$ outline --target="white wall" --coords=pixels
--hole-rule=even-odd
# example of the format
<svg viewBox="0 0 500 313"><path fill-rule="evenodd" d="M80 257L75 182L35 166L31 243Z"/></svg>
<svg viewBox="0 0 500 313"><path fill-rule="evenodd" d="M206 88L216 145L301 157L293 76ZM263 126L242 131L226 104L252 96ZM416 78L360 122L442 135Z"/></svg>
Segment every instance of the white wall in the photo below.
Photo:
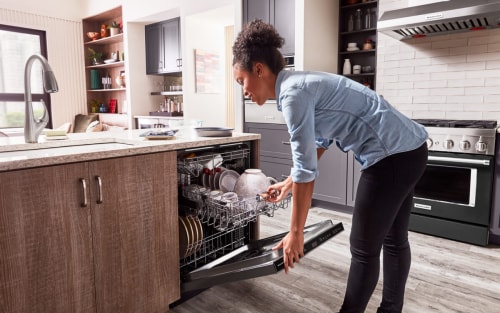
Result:
<svg viewBox="0 0 500 313"><path fill-rule="evenodd" d="M455 34L403 41L398 41L386 35L379 33L377 51L377 90L396 107L410 117L415 118L485 119L500 120L500 29ZM406 7L409 1L404 0L380 0L379 5L379 12Z"/></svg>
<svg viewBox="0 0 500 313"><path fill-rule="evenodd" d="M234 19L232 18L234 10L232 5L202 13L190 15L185 17L185 38L183 48L183 73L185 113L187 122L191 119L204 120L204 126L226 126L226 113L225 88L224 84L225 80L224 61L226 57L232 57L225 55L225 26L234 24ZM218 77L214 77L219 91L215 93L201 93L196 91L195 74L195 49L213 53L219 55L219 73ZM221 21L223 18L225 22Z"/></svg>
<svg viewBox="0 0 500 313"><path fill-rule="evenodd" d="M55 17L59 19L76 21L80 21L82 17L82 1L54 0L35 1L31 0L0 0L0 8L9 9L37 15L41 15ZM4 23L3 19L0 23Z"/></svg>

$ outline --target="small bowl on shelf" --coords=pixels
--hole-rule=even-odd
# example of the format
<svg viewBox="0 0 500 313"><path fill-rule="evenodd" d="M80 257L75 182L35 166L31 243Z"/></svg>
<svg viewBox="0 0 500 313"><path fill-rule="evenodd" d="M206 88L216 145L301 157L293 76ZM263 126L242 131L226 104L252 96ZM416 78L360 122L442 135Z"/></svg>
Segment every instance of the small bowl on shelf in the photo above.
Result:
<svg viewBox="0 0 500 313"><path fill-rule="evenodd" d="M92 40L96 40L100 38L100 33L98 32L87 32L86 35L87 33L87 37L88 37Z"/></svg>
<svg viewBox="0 0 500 313"><path fill-rule="evenodd" d="M105 65L106 64L109 64L117 62L117 60L115 59L108 59L104 60Z"/></svg>

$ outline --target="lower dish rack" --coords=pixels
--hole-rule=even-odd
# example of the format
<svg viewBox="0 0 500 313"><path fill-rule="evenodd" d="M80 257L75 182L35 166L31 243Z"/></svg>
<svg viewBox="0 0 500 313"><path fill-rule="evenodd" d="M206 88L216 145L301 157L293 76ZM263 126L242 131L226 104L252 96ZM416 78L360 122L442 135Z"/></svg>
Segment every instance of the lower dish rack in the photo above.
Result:
<svg viewBox="0 0 500 313"><path fill-rule="evenodd" d="M185 189L181 196L186 200L181 206L180 227L180 233L187 232L192 239L181 238L180 246L181 258L181 269L191 270L208 263L226 254L247 243L250 230L250 224L257 221L259 215L273 216L275 211L289 206L291 195L278 203L270 203L260 199L248 199L229 202L220 199L220 192L207 191L204 187L197 186ZM190 228L197 230L190 232Z"/></svg>

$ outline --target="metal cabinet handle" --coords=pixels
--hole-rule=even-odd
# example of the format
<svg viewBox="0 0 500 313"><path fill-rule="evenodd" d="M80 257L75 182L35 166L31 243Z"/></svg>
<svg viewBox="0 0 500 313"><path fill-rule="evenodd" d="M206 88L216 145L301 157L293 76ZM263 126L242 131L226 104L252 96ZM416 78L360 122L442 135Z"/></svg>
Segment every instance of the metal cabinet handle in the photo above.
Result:
<svg viewBox="0 0 500 313"><path fill-rule="evenodd" d="M81 207L87 207L88 203L87 194L87 187L86 180L84 178L80 178L80 181L82 185L83 197L82 196L83 201L81 203Z"/></svg>
<svg viewBox="0 0 500 313"><path fill-rule="evenodd" d="M95 178L97 182L97 188L98 198L96 202L96 203L100 204L103 203L103 199L102 184L102 180L100 176L96 176Z"/></svg>
<svg viewBox="0 0 500 313"><path fill-rule="evenodd" d="M281 143L285 145L290 145L290 142L282 141Z"/></svg>

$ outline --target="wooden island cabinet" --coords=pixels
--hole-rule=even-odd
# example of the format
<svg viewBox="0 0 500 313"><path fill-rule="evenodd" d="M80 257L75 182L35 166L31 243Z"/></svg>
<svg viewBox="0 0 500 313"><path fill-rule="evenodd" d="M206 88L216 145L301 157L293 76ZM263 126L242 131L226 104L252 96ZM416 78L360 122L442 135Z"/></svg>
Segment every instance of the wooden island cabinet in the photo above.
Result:
<svg viewBox="0 0 500 313"><path fill-rule="evenodd" d="M5 313L24 312L168 312L168 305L180 297L177 204L176 151L165 152L0 172L0 311Z"/></svg>

